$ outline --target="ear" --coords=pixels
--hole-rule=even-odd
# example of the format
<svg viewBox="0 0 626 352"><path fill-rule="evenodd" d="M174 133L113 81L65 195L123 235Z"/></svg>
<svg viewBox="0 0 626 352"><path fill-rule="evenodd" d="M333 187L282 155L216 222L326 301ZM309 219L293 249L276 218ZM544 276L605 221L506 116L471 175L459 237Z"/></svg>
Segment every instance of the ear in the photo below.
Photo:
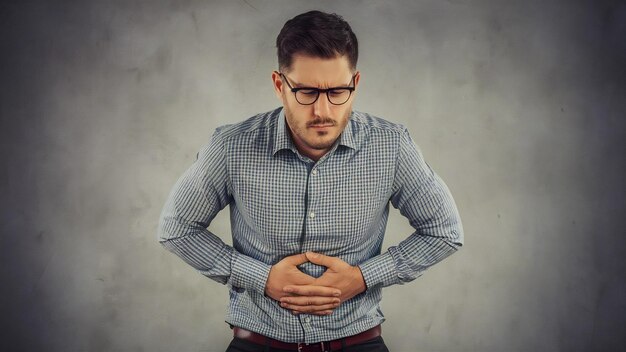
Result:
<svg viewBox="0 0 626 352"><path fill-rule="evenodd" d="M282 103L283 99L282 96L283 98L282 92L284 87L283 84L280 74L278 71L273 71L271 76L276 96Z"/></svg>
<svg viewBox="0 0 626 352"><path fill-rule="evenodd" d="M360 71L358 71L355 73L354 82L355 89L357 88L360 80Z"/></svg>

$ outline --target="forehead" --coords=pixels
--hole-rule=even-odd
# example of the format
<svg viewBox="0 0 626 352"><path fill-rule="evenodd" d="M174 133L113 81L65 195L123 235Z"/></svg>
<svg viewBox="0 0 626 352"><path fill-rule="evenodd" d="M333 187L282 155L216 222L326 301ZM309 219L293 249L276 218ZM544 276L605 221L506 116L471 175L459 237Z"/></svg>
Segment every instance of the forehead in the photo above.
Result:
<svg viewBox="0 0 626 352"><path fill-rule="evenodd" d="M291 68L288 73L290 79L300 85L305 86L328 87L346 85L350 80L352 76L352 71L347 56L340 56L330 59L300 55L293 55Z"/></svg>

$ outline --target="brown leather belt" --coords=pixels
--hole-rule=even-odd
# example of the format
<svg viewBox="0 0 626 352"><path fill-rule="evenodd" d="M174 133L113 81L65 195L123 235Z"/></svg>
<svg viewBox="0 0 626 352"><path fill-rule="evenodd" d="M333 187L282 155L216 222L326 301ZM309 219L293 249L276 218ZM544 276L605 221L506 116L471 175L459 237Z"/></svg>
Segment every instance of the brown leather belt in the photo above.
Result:
<svg viewBox="0 0 626 352"><path fill-rule="evenodd" d="M379 325L375 327L358 334L340 339L325 342L321 342L309 344L301 343L288 343L273 339L254 332L249 331L238 327L233 327L234 337L257 344L265 346L269 343L269 347L302 352L314 351L319 352L324 352L337 350L341 350L342 346L348 347L354 345L362 343L375 338L381 335L381 326Z"/></svg>

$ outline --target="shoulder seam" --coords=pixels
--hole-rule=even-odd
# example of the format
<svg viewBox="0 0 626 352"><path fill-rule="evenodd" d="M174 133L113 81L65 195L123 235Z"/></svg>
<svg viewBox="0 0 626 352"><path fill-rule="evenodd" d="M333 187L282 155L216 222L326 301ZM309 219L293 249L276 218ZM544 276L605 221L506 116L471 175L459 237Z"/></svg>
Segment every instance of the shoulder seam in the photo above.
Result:
<svg viewBox="0 0 626 352"><path fill-rule="evenodd" d="M257 114L250 117L245 120L236 123L219 126L216 130L221 134L221 138L226 141L240 136L260 130L265 129L272 129L276 123L276 119L272 121L267 124L253 122L252 120L255 119L263 120L264 119L273 117L273 114L278 114L280 108L267 112ZM241 129L237 131L237 129L245 125L246 123L250 123L251 125Z"/></svg>

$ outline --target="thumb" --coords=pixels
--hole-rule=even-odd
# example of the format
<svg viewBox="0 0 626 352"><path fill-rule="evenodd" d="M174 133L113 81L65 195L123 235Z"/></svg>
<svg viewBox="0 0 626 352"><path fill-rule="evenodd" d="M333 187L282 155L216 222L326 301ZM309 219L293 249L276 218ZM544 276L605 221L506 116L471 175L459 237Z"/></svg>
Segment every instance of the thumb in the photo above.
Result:
<svg viewBox="0 0 626 352"><path fill-rule="evenodd" d="M306 253L300 253L302 254L297 254L286 257L283 260L287 261L290 264L296 266L303 264L309 261L309 260L305 254Z"/></svg>
<svg viewBox="0 0 626 352"><path fill-rule="evenodd" d="M335 260L336 258L313 252L306 252L305 254L309 261L315 264L323 266L330 268L331 267L335 264Z"/></svg>

